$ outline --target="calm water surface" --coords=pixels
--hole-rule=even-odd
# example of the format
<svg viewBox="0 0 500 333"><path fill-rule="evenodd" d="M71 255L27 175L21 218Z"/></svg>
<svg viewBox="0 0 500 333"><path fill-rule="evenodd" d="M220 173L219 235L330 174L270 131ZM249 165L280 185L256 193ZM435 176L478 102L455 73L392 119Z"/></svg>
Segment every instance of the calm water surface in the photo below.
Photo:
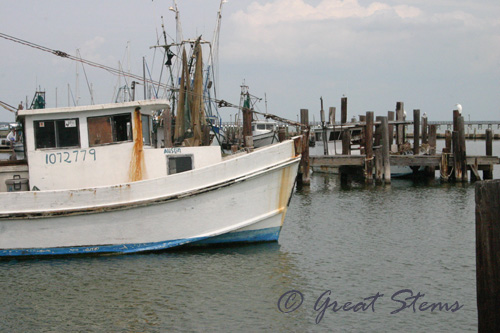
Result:
<svg viewBox="0 0 500 333"><path fill-rule="evenodd" d="M415 182L411 180L394 180L390 186L369 187L355 183L347 188L341 188L336 176L316 174L311 177L311 187L294 193L279 242L226 248L187 250L160 253L122 256L0 261L0 331L13 332L40 331L203 331L296 331L381 332L388 331L421 332L464 332L477 330L475 269L474 184L441 184L437 181ZM370 308L356 312L334 311L330 308L319 318L321 307L327 299L319 297L330 289L329 304L358 303L371 296L382 294ZM411 307L392 315L403 303L391 300L393 294L404 289L425 295L416 302L416 313ZM418 311L418 306L424 302L458 303L463 307L456 311ZM293 298L283 297L278 308L279 298L291 289L303 294L303 303L294 311L300 298L297 292ZM479 141L477 154L484 154L484 141ZM408 292L395 297L400 301L412 295ZM500 154L499 142L495 142L494 155ZM495 178L500 178L498 166L495 171Z"/></svg>

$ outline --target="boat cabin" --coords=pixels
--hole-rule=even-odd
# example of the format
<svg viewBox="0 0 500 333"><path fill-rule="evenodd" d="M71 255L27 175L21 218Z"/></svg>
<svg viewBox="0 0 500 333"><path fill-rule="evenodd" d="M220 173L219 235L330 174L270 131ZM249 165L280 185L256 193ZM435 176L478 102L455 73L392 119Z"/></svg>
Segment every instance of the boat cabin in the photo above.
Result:
<svg viewBox="0 0 500 333"><path fill-rule="evenodd" d="M60 108L19 110L18 116L24 125L25 137L25 160L7 163L0 163L0 191L16 191L20 188L12 188L8 183L13 179L25 179L26 187L22 190L54 190L90 188L100 186L118 185L143 180L161 177L216 163L221 160L220 148L215 146L211 149L196 147L177 147L163 148L161 143L154 143L152 113L168 106L168 100L150 100L87 106Z"/></svg>

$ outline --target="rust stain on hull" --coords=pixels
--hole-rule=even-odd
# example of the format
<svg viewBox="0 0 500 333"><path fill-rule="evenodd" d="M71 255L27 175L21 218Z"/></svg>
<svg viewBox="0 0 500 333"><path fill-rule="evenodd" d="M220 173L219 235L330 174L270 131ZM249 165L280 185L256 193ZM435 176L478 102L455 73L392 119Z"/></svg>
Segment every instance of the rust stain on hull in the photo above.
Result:
<svg viewBox="0 0 500 333"><path fill-rule="evenodd" d="M133 128L134 144L132 153L129 170L129 181L131 182L138 181L144 179L145 167L144 154L143 147L142 124L140 109L139 107L134 110L133 116L134 124Z"/></svg>

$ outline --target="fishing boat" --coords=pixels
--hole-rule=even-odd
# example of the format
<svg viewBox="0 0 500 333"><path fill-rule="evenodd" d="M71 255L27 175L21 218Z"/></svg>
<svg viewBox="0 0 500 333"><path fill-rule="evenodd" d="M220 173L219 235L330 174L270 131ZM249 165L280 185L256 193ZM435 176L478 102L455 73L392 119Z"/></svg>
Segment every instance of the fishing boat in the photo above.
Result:
<svg viewBox="0 0 500 333"><path fill-rule="evenodd" d="M19 110L18 115L24 126L27 159L23 161L4 161L0 166L0 256L4 257L85 254L112 254L162 250L183 245L192 245L260 241L274 241L278 239L293 188L300 157L300 137L257 149L223 157L218 146L196 146L156 147L152 138L152 112L168 109L168 100L146 100L110 104L47 109Z"/></svg>
<svg viewBox="0 0 500 333"><path fill-rule="evenodd" d="M276 142L278 142L277 129L277 122L270 120L254 120L252 123L252 129L253 143L255 148L266 146Z"/></svg>

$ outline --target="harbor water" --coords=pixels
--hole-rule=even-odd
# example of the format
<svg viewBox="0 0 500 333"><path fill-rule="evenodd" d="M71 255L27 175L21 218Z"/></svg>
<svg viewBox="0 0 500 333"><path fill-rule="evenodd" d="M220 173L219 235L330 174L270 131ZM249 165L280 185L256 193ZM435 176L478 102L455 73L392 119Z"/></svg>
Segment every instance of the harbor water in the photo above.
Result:
<svg viewBox="0 0 500 333"><path fill-rule="evenodd" d="M0 332L74 331L141 332L189 331L254 331L421 332L477 332L475 257L475 213L474 184L441 184L438 179L428 180L395 179L389 186L366 186L358 182L342 188L337 175L312 174L310 187L296 190L293 195L279 242L219 248L186 249L156 253L114 256L15 260L0 260ZM484 141L467 141L467 154L484 155ZM500 155L500 141L494 141L493 155ZM500 178L500 167L495 166L494 178Z"/></svg>

